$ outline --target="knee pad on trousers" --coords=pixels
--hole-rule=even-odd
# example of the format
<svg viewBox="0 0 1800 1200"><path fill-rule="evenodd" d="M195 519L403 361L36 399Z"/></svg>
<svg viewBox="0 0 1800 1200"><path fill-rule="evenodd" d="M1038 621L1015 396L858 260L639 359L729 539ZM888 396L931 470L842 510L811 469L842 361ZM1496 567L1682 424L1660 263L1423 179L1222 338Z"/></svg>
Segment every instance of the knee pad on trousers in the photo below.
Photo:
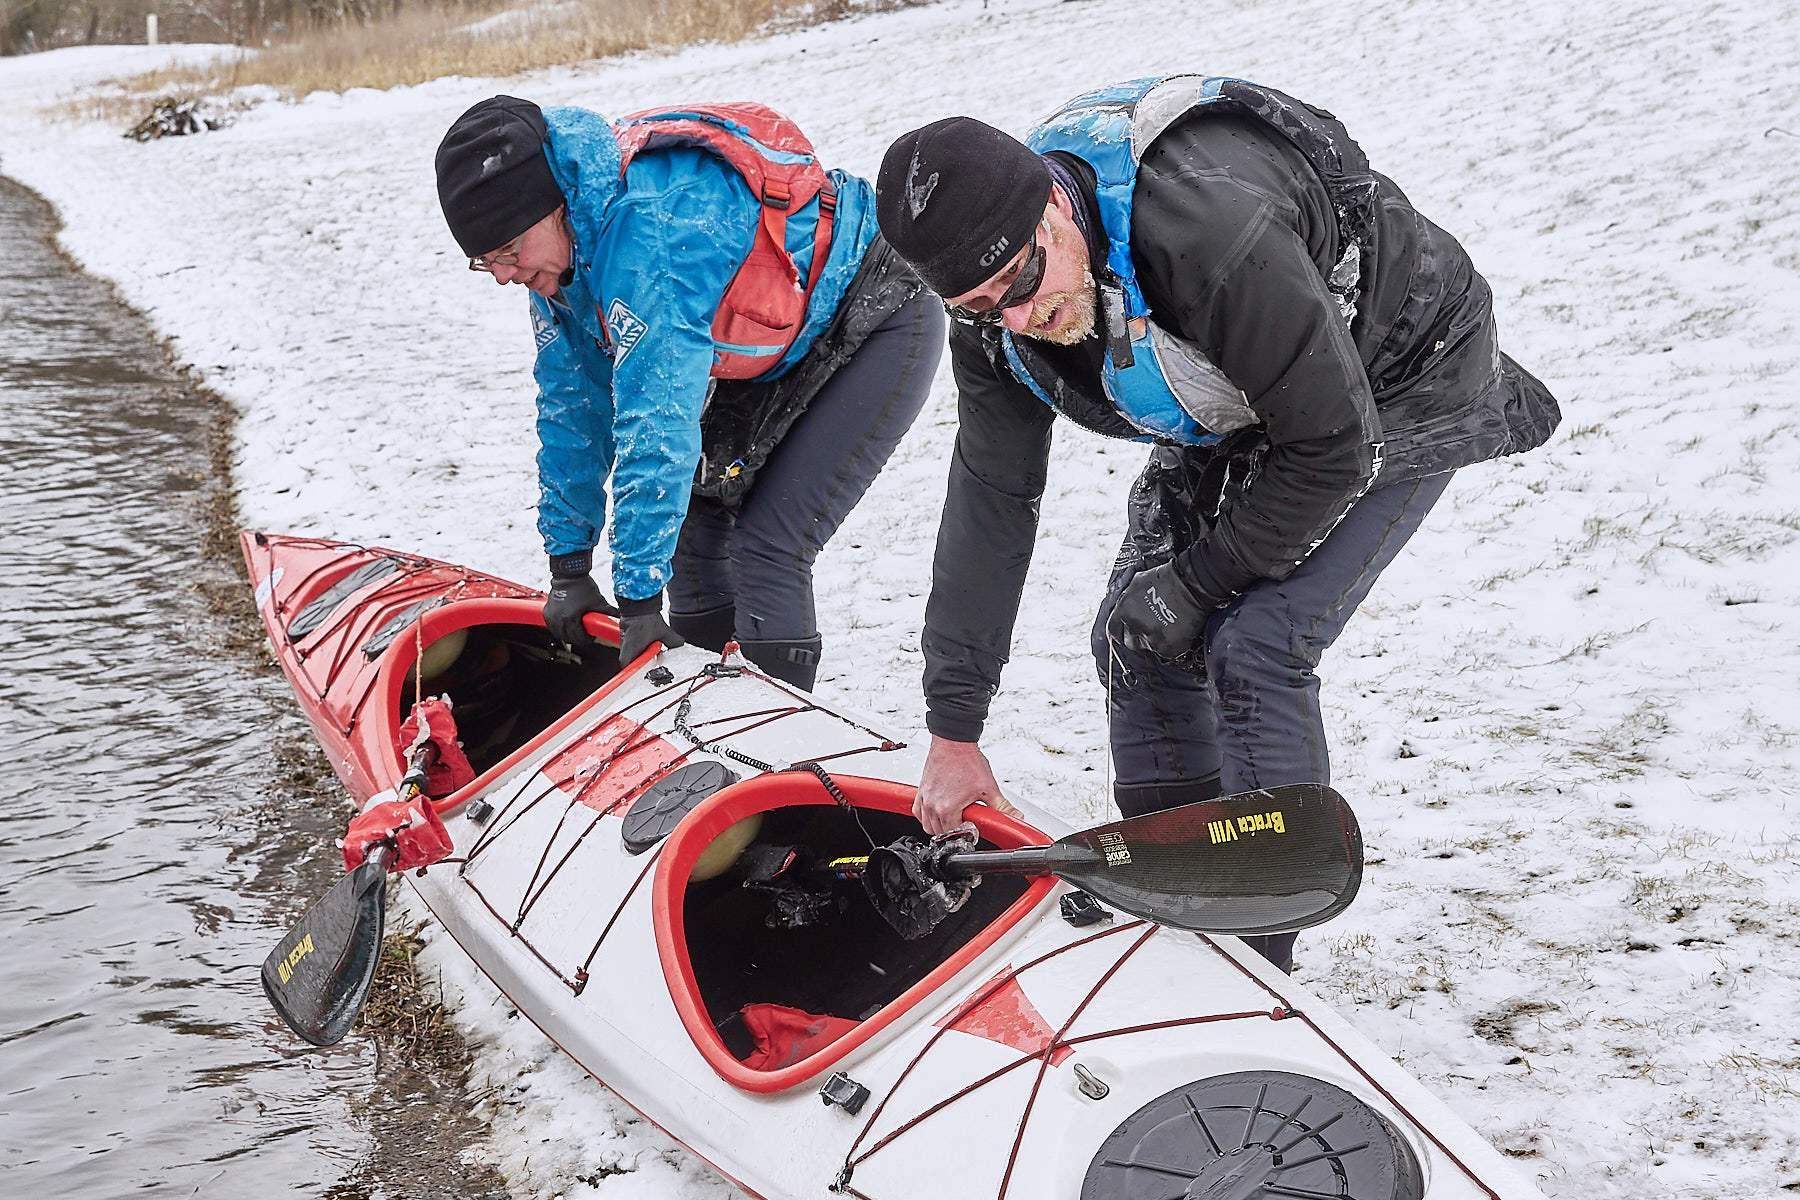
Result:
<svg viewBox="0 0 1800 1200"><path fill-rule="evenodd" d="M672 629L692 644L718 653L733 637L735 625L735 605L725 605L699 612L670 612L670 623Z"/></svg>
<svg viewBox="0 0 1800 1200"><path fill-rule="evenodd" d="M1174 783L1114 784L1115 803L1124 817L1132 817L1217 798L1222 795L1221 776L1215 772L1199 779Z"/></svg>
<svg viewBox="0 0 1800 1200"><path fill-rule="evenodd" d="M816 635L809 639L788 640L750 641L739 643L745 657L776 679L809 692L816 679L823 638Z"/></svg>

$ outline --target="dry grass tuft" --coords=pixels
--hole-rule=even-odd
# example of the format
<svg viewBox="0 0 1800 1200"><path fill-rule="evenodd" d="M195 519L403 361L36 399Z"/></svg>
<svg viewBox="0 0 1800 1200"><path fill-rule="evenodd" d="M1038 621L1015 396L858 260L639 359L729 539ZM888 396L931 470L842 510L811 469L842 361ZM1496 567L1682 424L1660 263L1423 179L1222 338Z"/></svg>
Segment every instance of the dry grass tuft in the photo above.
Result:
<svg viewBox="0 0 1800 1200"><path fill-rule="evenodd" d="M455 1027L443 1005L422 982L414 961L424 946L415 929L389 933L384 940L381 958L359 1026L374 1039L381 1055L390 1055L414 1068L426 1069L459 1087L466 1082L471 1060L471 1049Z"/></svg>
<svg viewBox="0 0 1800 1200"><path fill-rule="evenodd" d="M855 13L910 6L926 0L563 0L528 8L497 8L490 16L471 21L468 10L409 9L377 24L321 31L210 65L172 67L118 81L116 86L70 102L60 111L80 119L108 121L137 120L150 97L217 96L243 87L266 86L290 97L360 88L386 89L449 76L504 77L542 68L648 50L664 50L700 42L734 42L769 30L826 22Z"/></svg>

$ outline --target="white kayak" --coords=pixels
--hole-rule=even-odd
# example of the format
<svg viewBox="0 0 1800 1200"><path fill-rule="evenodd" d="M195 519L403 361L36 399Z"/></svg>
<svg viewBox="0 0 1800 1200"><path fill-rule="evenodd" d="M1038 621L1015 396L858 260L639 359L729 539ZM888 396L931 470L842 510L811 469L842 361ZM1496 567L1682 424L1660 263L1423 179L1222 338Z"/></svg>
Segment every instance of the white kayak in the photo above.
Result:
<svg viewBox="0 0 1800 1200"><path fill-rule="evenodd" d="M390 798L406 767L397 732L417 693L449 694L476 779L436 804L454 839L453 856L407 882L478 967L552 1042L637 1111L753 1197L976 1200L1532 1200L1540 1193L1465 1123L1315 997L1232 938L1181 932L1108 911L1052 877L990 876L929 936L903 941L854 887L771 885L754 864L784 852L825 863L919 831L909 814L921 758L867 718L769 679L739 659L684 646L620 666L616 653L580 661L543 631L539 592L433 559L311 538L244 534L243 548L272 645L342 780L363 806ZM970 811L984 846L1002 849L1047 843L1071 831L1024 797L1018 821L978 806ZM616 626L593 617L589 625L616 643Z"/></svg>

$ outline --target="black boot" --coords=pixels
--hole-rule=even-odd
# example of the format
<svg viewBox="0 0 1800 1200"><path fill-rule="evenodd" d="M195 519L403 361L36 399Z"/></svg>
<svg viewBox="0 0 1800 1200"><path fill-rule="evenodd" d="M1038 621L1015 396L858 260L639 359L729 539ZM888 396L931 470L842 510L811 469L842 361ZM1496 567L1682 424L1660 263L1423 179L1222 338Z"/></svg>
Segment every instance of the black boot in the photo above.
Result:
<svg viewBox="0 0 1800 1200"><path fill-rule="evenodd" d="M744 656L774 678L803 690L810 691L816 679L823 638L815 634L811 639L756 641L744 642L740 644Z"/></svg>
<svg viewBox="0 0 1800 1200"><path fill-rule="evenodd" d="M1115 803L1124 817L1132 817L1217 798L1223 794L1219 773L1215 772L1196 780L1173 783L1114 784Z"/></svg>
<svg viewBox="0 0 1800 1200"><path fill-rule="evenodd" d="M726 643L732 639L735 625L735 605L725 605L720 607L699 612L670 612L670 627L692 644L716 652L722 651Z"/></svg>

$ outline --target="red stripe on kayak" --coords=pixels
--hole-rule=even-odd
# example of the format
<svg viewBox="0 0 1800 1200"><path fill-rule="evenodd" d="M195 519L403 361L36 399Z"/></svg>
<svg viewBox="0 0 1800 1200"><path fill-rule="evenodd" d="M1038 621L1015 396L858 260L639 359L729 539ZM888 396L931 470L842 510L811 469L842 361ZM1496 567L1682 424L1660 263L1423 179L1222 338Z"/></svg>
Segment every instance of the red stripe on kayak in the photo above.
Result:
<svg viewBox="0 0 1800 1200"><path fill-rule="evenodd" d="M1036 1054L1028 1054L1007 1067L967 1087L915 1116L886 1135L859 1156L857 1151L863 1140L875 1126L890 1100L897 1094L914 1069L926 1058L948 1030L948 1026L940 1026L907 1064L872 1112L846 1153L845 1169L848 1170L865 1161L906 1131L935 1112L1018 1065L1032 1060ZM1046 961L1095 941L1144 926L1146 922L1136 920L1115 925L1079 938L1042 954L1001 978L982 986L968 1003L978 1004L1005 983Z"/></svg>
<svg viewBox="0 0 1800 1200"><path fill-rule="evenodd" d="M1065 1046L1054 1046L1055 1034L1030 1000L1008 966L991 983L999 984L994 988L985 988L939 1023L944 1027L1031 1054L1051 1053L1051 1065L1060 1065L1073 1052Z"/></svg>
<svg viewBox="0 0 1800 1200"><path fill-rule="evenodd" d="M650 780L665 773L685 753L658 735L648 733L640 723L613 714L558 752L543 765L542 772L553 785L571 793L578 802L602 814L610 814L625 801L635 800Z"/></svg>

